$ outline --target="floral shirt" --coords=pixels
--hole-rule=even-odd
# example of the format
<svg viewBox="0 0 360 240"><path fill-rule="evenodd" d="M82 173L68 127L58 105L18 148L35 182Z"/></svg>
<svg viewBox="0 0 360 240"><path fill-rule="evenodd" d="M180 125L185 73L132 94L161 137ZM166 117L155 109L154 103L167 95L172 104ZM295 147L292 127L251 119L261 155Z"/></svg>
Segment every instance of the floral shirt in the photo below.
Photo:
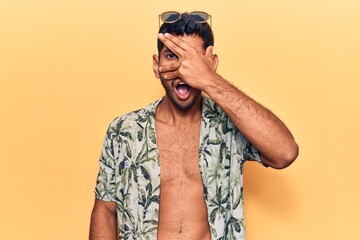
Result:
<svg viewBox="0 0 360 240"><path fill-rule="evenodd" d="M159 152L157 146L155 126L155 111L162 98L154 103L140 110L116 118L109 126L100 158L100 168L95 191L96 198L105 201L113 201L117 203L117 210L119 239L156 239L158 226L160 183L160 165ZM223 111L209 98L203 96L202 107L202 117L200 134L199 163L204 189L204 195L208 212L208 220L210 227L212 240L221 239L241 240L245 238L242 178L244 160L253 160L260 161L259 154L238 130Z"/></svg>

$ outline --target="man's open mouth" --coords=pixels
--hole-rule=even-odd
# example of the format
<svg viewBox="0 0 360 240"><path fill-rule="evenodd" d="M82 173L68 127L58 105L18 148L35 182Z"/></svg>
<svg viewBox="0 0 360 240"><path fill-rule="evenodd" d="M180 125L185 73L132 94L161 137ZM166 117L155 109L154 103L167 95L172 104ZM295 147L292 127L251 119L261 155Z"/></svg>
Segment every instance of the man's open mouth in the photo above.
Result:
<svg viewBox="0 0 360 240"><path fill-rule="evenodd" d="M181 81L179 82L175 85L175 90L178 97L179 98L184 100L188 98L190 94L191 87L184 82Z"/></svg>

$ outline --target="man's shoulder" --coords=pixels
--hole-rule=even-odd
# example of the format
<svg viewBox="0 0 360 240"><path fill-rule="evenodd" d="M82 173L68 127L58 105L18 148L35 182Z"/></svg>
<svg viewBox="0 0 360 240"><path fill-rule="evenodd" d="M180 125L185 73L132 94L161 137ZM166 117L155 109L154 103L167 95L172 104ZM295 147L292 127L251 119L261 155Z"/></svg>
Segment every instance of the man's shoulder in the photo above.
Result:
<svg viewBox="0 0 360 240"><path fill-rule="evenodd" d="M149 117L154 117L157 105L161 102L162 99L160 99L140 109L132 111L122 115L117 116L114 120L111 121L110 126L110 127L119 126L119 125L124 126L130 126L135 124L139 124L143 123L147 121Z"/></svg>
<svg viewBox="0 0 360 240"><path fill-rule="evenodd" d="M219 133L221 132L222 134L237 130L236 126L235 125L225 112L210 98L206 96L203 96L202 109L202 120L205 124L205 125L210 127L211 128L217 128Z"/></svg>
<svg viewBox="0 0 360 240"><path fill-rule="evenodd" d="M210 98L206 96L203 96L202 108L203 116L203 117L208 118L210 118L211 120L220 119L218 118L222 119L227 118L227 116L225 112Z"/></svg>

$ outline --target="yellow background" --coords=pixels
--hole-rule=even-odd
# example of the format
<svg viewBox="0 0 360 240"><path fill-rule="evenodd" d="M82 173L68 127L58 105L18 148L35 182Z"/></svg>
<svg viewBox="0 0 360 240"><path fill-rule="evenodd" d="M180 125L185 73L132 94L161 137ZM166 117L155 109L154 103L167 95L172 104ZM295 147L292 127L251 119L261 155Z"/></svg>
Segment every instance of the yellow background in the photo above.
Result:
<svg viewBox="0 0 360 240"><path fill-rule="evenodd" d="M360 209L359 166L358 150L360 131L359 85L360 0L276 0L232 1L198 0L177 1L161 0L76 0L49 1L43 0L0 0L0 147L1 153L0 196L0 238L8 240L19 239L87 239L89 219L94 197L93 192L98 166L97 161L106 129L110 121L118 115L143 107L163 95L162 86L152 73L152 54L156 52L156 42L158 27L158 14L167 10L202 10L212 14L215 37L215 51L220 57L219 73L277 114L291 129L300 147L300 156L294 164L282 171L266 169L255 163L247 163L245 177L245 195L247 236L249 240L302 240L306 239L349 240L360 239L359 222Z"/></svg>

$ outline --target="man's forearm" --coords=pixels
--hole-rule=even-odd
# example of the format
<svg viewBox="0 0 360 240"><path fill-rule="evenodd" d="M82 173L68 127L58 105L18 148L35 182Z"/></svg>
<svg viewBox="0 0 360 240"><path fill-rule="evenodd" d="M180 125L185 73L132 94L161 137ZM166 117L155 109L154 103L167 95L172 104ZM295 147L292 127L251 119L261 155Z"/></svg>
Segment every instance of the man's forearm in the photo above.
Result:
<svg viewBox="0 0 360 240"><path fill-rule="evenodd" d="M298 147L294 140L293 136L283 122L270 111L249 97L241 91L233 86L219 75L216 74L203 91L210 96L209 97L215 101L220 108L223 109L241 132L259 151L261 153L261 157L265 164L275 168L284 168L294 161L298 153Z"/></svg>
<svg viewBox="0 0 360 240"><path fill-rule="evenodd" d="M162 75L165 80L172 80L176 78L180 78L187 84L193 88L203 91L211 97L227 114L237 127L243 134L261 153L261 158L265 164L275 168L283 168L289 165L297 157L298 151L298 147L288 129L275 115L265 108L237 89L216 73L218 61L217 55L212 53L213 46L206 47L205 52L194 47L185 41L169 33L159 34L159 39L168 47L171 52L175 53L179 60L170 64L159 67L157 71L158 76Z"/></svg>
<svg viewBox="0 0 360 240"><path fill-rule="evenodd" d="M91 215L91 220L90 229L89 240L113 240L117 239L117 222L116 213L107 209L100 205L95 204L94 208Z"/></svg>

